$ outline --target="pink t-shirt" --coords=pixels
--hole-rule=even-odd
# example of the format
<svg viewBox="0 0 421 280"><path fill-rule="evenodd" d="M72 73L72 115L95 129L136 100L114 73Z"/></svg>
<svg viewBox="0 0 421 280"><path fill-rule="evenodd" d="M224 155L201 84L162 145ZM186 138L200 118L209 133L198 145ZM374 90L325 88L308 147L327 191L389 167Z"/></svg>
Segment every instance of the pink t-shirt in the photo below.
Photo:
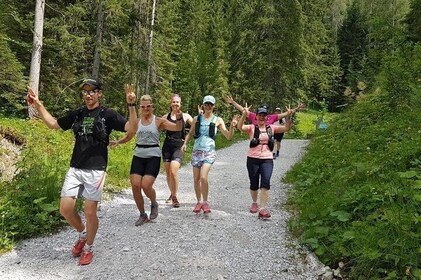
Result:
<svg viewBox="0 0 421 280"><path fill-rule="evenodd" d="M259 136L260 144L255 147L251 148L248 149L247 156L249 157L261 159L273 159L273 155L267 144L269 138L265 128L264 130L261 130ZM254 137L254 133L255 125L248 125L248 129L247 131L250 140ZM274 125L270 125L270 126L273 132L275 127Z"/></svg>
<svg viewBox="0 0 421 280"><path fill-rule="evenodd" d="M277 120L278 122L278 114L270 114L272 115L268 115L265 124L268 125L274 124ZM258 123L256 117L256 113L254 112L249 112L248 118L250 122L251 123L255 125Z"/></svg>

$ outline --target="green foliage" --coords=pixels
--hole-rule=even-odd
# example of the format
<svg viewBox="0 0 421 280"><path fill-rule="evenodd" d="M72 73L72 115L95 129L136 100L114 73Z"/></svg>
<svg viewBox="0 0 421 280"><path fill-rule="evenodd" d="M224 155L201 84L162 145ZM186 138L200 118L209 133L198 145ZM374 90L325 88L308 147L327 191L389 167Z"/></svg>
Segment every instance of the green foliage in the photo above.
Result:
<svg viewBox="0 0 421 280"><path fill-rule="evenodd" d="M27 121L12 119L0 118L0 133L14 139L16 143L23 145L21 159L17 165L19 172L11 182L0 182L0 251L8 250L16 242L23 239L55 231L66 223L58 212L60 193L65 174L68 168L74 140L71 132L66 132L50 130L40 121ZM128 187L128 172L131 158L126 155L131 155L133 146L128 144L110 152L110 162L108 173L106 190L112 191ZM112 135L118 138L119 135Z"/></svg>
<svg viewBox="0 0 421 280"><path fill-rule="evenodd" d="M411 41L416 42L421 42L421 1L419 0L412 0L411 5L410 12L406 15L405 22L408 26L408 36Z"/></svg>
<svg viewBox="0 0 421 280"><path fill-rule="evenodd" d="M24 116L26 110L23 105L25 88L22 86L25 81L23 73L23 66L17 59L13 52L12 52L6 39L6 35L2 32L2 26L0 22L0 65L3 65L0 70L0 113L9 115Z"/></svg>
<svg viewBox="0 0 421 280"><path fill-rule="evenodd" d="M420 69L417 56L420 51L415 47L412 57L418 66L404 71L405 84L414 90L404 94L406 99L402 106L393 106L385 96L391 89L392 80L383 81L382 90L358 102L356 106L335 120L326 132L314 138L308 149L308 155L286 175L286 180L294 184L289 203L292 209L296 209L298 215L291 220L290 225L291 230L318 255L323 262L334 267L341 261L345 263L351 279L410 279L410 276L417 277L421 268L419 253L420 226L419 195L421 172L421 115L419 111L421 103L421 90L418 78Z"/></svg>

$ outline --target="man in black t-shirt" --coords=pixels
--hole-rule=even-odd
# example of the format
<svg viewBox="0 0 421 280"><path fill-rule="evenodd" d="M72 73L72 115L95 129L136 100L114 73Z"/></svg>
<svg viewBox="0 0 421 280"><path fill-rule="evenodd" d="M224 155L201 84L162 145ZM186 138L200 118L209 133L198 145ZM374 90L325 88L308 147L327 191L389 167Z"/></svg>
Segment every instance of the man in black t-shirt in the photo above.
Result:
<svg viewBox="0 0 421 280"><path fill-rule="evenodd" d="M82 98L86 106L70 112L66 116L56 119L48 112L39 99L37 94L29 87L28 92L28 101L33 104L43 122L51 129L73 130L75 137L75 141L69 169L62 187L60 205L60 212L70 225L79 232L79 237L72 249L72 255L79 258L79 265L91 264L93 257L93 244L98 228L97 205L101 199L108 160L108 150L109 136L112 130L123 131L132 131L136 129L136 122L137 114L135 105L136 97L131 86L126 85L125 89L129 112L129 121L111 109L105 108L100 105L100 99L102 95L102 87L99 81L86 78L80 86ZM79 215L75 209L77 197L83 197L85 201L84 207L86 226Z"/></svg>

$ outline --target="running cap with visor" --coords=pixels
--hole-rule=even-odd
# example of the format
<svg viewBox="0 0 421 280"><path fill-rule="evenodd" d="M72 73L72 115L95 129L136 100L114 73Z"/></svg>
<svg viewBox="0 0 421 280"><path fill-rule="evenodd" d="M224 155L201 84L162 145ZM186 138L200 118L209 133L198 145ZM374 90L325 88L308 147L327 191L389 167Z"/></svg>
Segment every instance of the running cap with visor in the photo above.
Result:
<svg viewBox="0 0 421 280"><path fill-rule="evenodd" d="M278 106L277 108L276 106L275 111L281 111L281 110Z"/></svg>
<svg viewBox="0 0 421 280"><path fill-rule="evenodd" d="M101 90L102 89L102 85L98 80L92 79L84 79L80 86L80 88L83 88L84 85L89 85L95 87L95 89Z"/></svg>
<svg viewBox="0 0 421 280"><path fill-rule="evenodd" d="M258 107L257 114L268 114L268 111L266 107L260 107L259 109Z"/></svg>
<svg viewBox="0 0 421 280"><path fill-rule="evenodd" d="M209 95L208 95L204 97L203 100L203 104L208 103L215 104L215 98L213 96Z"/></svg>

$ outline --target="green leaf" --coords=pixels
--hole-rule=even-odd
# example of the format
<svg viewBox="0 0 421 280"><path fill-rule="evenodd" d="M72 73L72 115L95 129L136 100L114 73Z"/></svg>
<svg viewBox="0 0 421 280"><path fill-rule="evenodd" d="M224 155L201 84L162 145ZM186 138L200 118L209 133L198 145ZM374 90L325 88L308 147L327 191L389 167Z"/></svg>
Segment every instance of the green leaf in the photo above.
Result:
<svg viewBox="0 0 421 280"><path fill-rule="evenodd" d="M312 249L317 249L319 246L318 240L315 238L310 238L306 240L305 239L305 243L309 245Z"/></svg>
<svg viewBox="0 0 421 280"><path fill-rule="evenodd" d="M350 220L350 219L352 215L350 213L343 211L337 211L330 213L330 215L335 217L340 221L345 222L349 220Z"/></svg>
<svg viewBox="0 0 421 280"><path fill-rule="evenodd" d="M35 204L39 204L47 198L45 197L40 197L40 198L33 200L34 205Z"/></svg>
<svg viewBox="0 0 421 280"><path fill-rule="evenodd" d="M415 171L407 171L405 172L398 172L399 177L401 178L405 178L409 179L417 176L418 173Z"/></svg>
<svg viewBox="0 0 421 280"><path fill-rule="evenodd" d="M346 231L345 233L344 231L343 238L346 240L351 240L355 238L355 234L354 231Z"/></svg>
<svg viewBox="0 0 421 280"><path fill-rule="evenodd" d="M44 211L49 212L53 212L57 211L57 207L55 205L51 204L41 204L40 206Z"/></svg>

